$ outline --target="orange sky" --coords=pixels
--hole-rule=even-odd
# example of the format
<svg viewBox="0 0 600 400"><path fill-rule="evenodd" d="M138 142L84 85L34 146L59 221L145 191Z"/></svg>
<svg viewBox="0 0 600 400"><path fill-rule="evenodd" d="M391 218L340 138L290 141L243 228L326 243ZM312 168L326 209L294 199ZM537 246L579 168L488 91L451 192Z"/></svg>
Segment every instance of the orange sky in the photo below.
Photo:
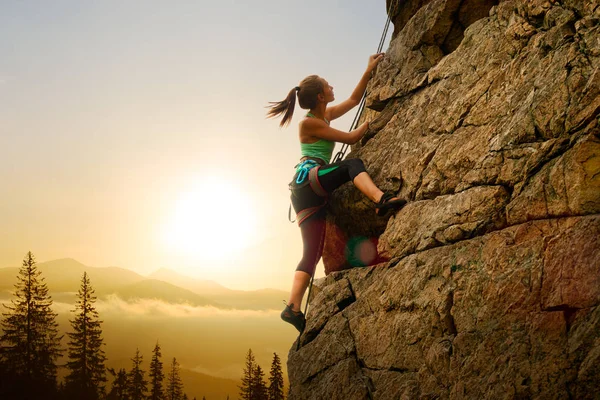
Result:
<svg viewBox="0 0 600 400"><path fill-rule="evenodd" d="M287 290L302 250L297 226L286 221L290 197L287 186L299 155L296 127L300 114L299 108L289 129L280 130L276 122L264 119L265 104L280 99L306 75L316 73L328 78L340 100L348 96L365 68L368 56L376 50L386 17L384 2L310 0L301 3L265 0L248 3L135 1L127 2L17 2L4 6L0 21L0 179L0 267L18 266L27 251L32 251L39 262L68 257L94 267L118 266L146 274L163 267L202 279L211 279L231 288L248 289L271 287ZM335 122L337 129L349 129L353 114Z"/></svg>

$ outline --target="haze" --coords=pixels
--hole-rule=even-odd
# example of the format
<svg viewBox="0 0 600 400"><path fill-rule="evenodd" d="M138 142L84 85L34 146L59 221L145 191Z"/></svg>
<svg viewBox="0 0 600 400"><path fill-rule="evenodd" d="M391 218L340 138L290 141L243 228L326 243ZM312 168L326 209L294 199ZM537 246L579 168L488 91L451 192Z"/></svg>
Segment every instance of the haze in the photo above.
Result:
<svg viewBox="0 0 600 400"><path fill-rule="evenodd" d="M230 1L129 1L125 2L25 1L4 3L0 19L0 234L0 267L17 267L28 250L41 262L69 257L94 267L120 266L146 275L162 267L199 278L214 280L230 288L251 289L270 287L287 290L302 249L298 227L287 221L289 198L287 186L299 155L296 125L301 113L298 109L289 129L280 130L276 122L264 119L266 102L280 99L306 75L316 73L325 76L335 87L337 99L347 98L366 66L368 56L375 51L386 19L385 2L366 2L357 0L286 2L271 0L248 2ZM340 129L349 129L352 114L334 125Z"/></svg>

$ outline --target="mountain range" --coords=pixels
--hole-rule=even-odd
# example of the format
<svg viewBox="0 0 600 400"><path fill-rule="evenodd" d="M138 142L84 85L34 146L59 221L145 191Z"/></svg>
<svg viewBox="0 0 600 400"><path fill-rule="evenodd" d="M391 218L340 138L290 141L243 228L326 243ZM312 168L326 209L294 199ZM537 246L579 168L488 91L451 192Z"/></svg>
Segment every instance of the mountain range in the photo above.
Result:
<svg viewBox="0 0 600 400"><path fill-rule="evenodd" d="M288 294L282 290L266 289L247 291L229 289L213 281L196 279L182 275L169 269L159 269L147 277L124 268L114 267L89 267L73 259L65 258L37 264L54 300L70 303L74 302L76 293L80 285L83 272L87 272L97 296L101 299L111 295L116 295L124 300L143 299L157 299L171 304L184 303L194 306L211 306L222 309L259 310L278 309ZM6 298L14 288L19 268L15 267L0 268L0 298Z"/></svg>

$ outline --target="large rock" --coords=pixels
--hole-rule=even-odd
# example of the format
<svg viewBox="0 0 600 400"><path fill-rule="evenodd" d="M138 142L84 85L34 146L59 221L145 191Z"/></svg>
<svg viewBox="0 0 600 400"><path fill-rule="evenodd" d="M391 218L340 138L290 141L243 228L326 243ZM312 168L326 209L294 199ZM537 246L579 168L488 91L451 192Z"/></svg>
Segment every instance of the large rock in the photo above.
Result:
<svg viewBox="0 0 600 400"><path fill-rule="evenodd" d="M415 201L404 207L388 224L388 228L380 238L381 253L390 257L407 255L430 248L463 240L494 230L500 229L506 225L504 211L509 195L502 186L487 186L485 187L475 187L453 195L441 196L431 200Z"/></svg>
<svg viewBox="0 0 600 400"><path fill-rule="evenodd" d="M350 184L336 190L329 206L324 261L327 277L315 283L306 330L290 351L288 366L291 386L290 399L469 399L473 398L600 399L600 88L600 6L597 1L513 0L388 0L386 5L395 27L388 52L369 85L365 120L370 120L370 130L348 156L362 158L378 187L397 192L409 203L390 218L376 218L372 202Z"/></svg>
<svg viewBox="0 0 600 400"><path fill-rule="evenodd" d="M450 245L418 252L386 266L369 267L334 273L319 281L309 310L307 330L290 351L288 365L292 390L289 398L323 399L344 392L348 399L443 398L598 398L597 383L600 373L600 215L528 222ZM574 256L572 248L575 244L582 249Z"/></svg>
<svg viewBox="0 0 600 400"><path fill-rule="evenodd" d="M540 170L526 182L521 192L513 197L512 201L507 206L507 218L510 224L519 223L534 219L541 219L571 215L583 215L598 212L600 208L600 139L593 136L587 136L585 140L578 143L571 149L560 156L544 165Z"/></svg>
<svg viewBox="0 0 600 400"><path fill-rule="evenodd" d="M397 191L410 202L419 202L457 194L475 187L501 186L509 196L501 211L508 226L542 218L599 213L600 164L598 160L600 95L600 48L599 31L600 7L574 2L563 4L538 1L505 1L489 9L492 3L481 2L479 7L488 6L489 16L484 17L480 8L465 17L465 2L436 0L395 3L390 5L403 27L392 40L387 55L370 85L368 103L381 112L369 111L364 118L371 120L371 130L348 156L362 158L374 180L383 190ZM332 226L327 235L324 258L327 273L353 266L343 259L347 241L363 236L378 243L380 253L373 257L372 264L384 261L390 252L379 237L386 231L385 236L402 235L400 231L391 233L383 220L373 217L373 205L351 185L339 189L333 196L329 219ZM451 19L460 17L469 22L459 46L426 68L410 66L405 59L410 54L440 41ZM398 217L416 220L414 212L403 211ZM412 10L412 18L406 20L407 10ZM567 188L561 187L567 181L575 183ZM408 222L394 222L392 229ZM483 210L471 210L475 214L488 212ZM395 81L402 81L397 91ZM479 207L490 207L484 201Z"/></svg>
<svg viewBox="0 0 600 400"><path fill-rule="evenodd" d="M599 256L600 242L600 227L592 220L586 219L578 222L573 228L568 230L562 235L552 239L547 244L544 254L545 267L542 289L542 308L547 310L558 309L580 309L593 307L600 303L600 276L599 272L600 260Z"/></svg>

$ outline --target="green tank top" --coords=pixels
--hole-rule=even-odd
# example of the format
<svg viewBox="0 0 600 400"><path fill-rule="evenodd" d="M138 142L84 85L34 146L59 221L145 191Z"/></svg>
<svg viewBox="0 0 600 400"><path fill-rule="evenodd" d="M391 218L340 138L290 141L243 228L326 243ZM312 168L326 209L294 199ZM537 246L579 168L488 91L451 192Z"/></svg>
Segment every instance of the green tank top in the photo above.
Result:
<svg viewBox="0 0 600 400"><path fill-rule="evenodd" d="M335 142L323 139L321 139L316 142L312 143L301 143L301 153L302 157L306 157L305 156L317 158L324 160L327 165L330 162L334 147L335 147ZM313 114L309 112L306 116L309 117L316 118ZM328 122L325 118L325 122L329 125L329 120Z"/></svg>

